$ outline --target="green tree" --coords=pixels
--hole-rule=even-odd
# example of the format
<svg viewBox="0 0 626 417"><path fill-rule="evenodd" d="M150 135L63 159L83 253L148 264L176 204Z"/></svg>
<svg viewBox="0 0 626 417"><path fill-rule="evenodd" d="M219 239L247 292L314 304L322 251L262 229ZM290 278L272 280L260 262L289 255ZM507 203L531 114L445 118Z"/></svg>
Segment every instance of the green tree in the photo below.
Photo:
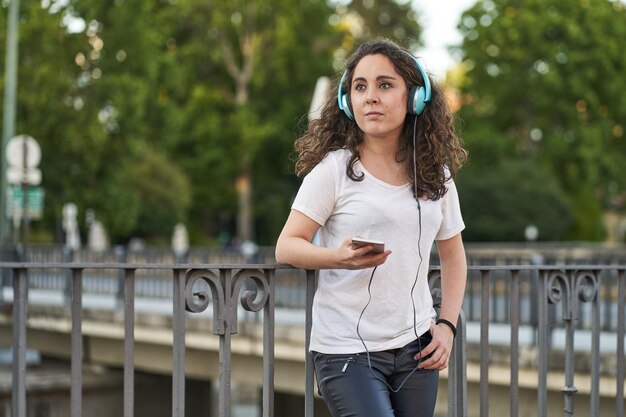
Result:
<svg viewBox="0 0 626 417"><path fill-rule="evenodd" d="M41 143L43 183L46 192L44 223L33 222L34 227L54 231L60 223L62 206L69 201L75 202L81 210L92 209L104 223L113 241L122 240L143 230L138 224L159 211L147 206L150 202L138 181L132 181L138 165L159 146L159 136L155 136L150 121L157 92L155 88L160 51L158 40L158 28L150 18L149 2L117 2L113 7L86 0L77 3L48 1L23 3L21 9L17 132L30 134ZM171 189L162 183L163 188L170 198L189 205L189 198L177 195L186 185ZM82 30L74 31L67 28L72 16L77 23L81 17L86 24ZM172 164L162 151L164 171ZM183 217L182 211L177 209L172 212ZM6 25L4 12L0 24ZM188 180L177 178L181 184ZM2 26L2 38L6 32Z"/></svg>
<svg viewBox="0 0 626 417"><path fill-rule="evenodd" d="M574 211L574 224L568 233L569 238L596 239L601 237L601 215L603 208L623 209L626 192L626 179L619 172L626 156L624 121L626 117L626 96L614 93L626 89L626 57L621 51L626 34L626 8L622 2L603 0L584 0L573 3L568 0L534 0L522 1L491 0L481 1L464 13L459 26L464 36L460 51L467 73L462 90L465 100L462 116L474 164L493 164L493 151L484 159L471 148L483 150L493 147L505 151L498 156L530 161L544 167L545 175L555 178L567 194ZM472 132L493 132L479 135ZM494 143L498 140L509 144Z"/></svg>
<svg viewBox="0 0 626 417"><path fill-rule="evenodd" d="M193 243L209 243L223 231L234 233L238 204L236 178L248 173L258 242L272 245L285 218L299 181L293 176L290 156L294 139L303 127L317 78L334 74L333 63L348 37L340 12L323 0L283 0L236 2L188 0L175 1L117 0L113 2L44 0L24 3L21 12L18 132L30 134L41 142L43 153L42 167L46 196L44 230L52 231L60 223L62 204L73 200L81 211L93 209L115 243L137 235L161 241L173 222L187 219ZM367 33L390 36L407 34L402 43L409 45L419 38L419 28L411 16L410 8L387 0L376 3L378 9L356 4L365 18ZM6 20L6 12L0 18L0 51L3 55ZM68 30L68 24L84 22L84 28ZM392 20L376 19L375 9Z"/></svg>
<svg viewBox="0 0 626 417"><path fill-rule="evenodd" d="M73 11L88 23L84 35L87 41L78 53L84 59L81 66L92 74L84 89L90 103L98 109L98 122L106 135L106 147L98 155L102 162L94 180L105 183L107 192L95 192L92 206L101 216L113 238L123 239L136 235L148 238L158 234L168 236L176 222L185 220L190 200L188 194L188 181L174 165L165 152L164 135L168 133L167 125L161 118L159 79L162 67L163 53L166 49L167 34L159 24L162 12L174 6L152 2L140 1L133 2L117 1L112 4L86 0L73 4ZM168 216L163 215L165 209L171 210ZM155 229L148 231L149 225Z"/></svg>
<svg viewBox="0 0 626 417"><path fill-rule="evenodd" d="M178 82L187 95L179 97L184 133L170 143L170 151L192 179L194 202L190 216L198 227L190 228L207 236L216 236L222 232L234 234L238 204L236 178L245 178L250 187L257 241L271 245L277 235L279 225L287 216L291 195L284 190L295 188L295 180L289 172L288 157L293 147L294 129L300 117L306 113L316 80L320 76L329 74L332 54L338 43L336 33L328 23L332 10L322 1L281 0L269 2L249 2L245 4L218 2L180 2L166 26L174 28L171 37L173 47L167 54L172 63L165 66L165 71L187 81L166 81L166 97L178 97ZM174 21L184 21L186 25L177 25ZM195 239L203 239L196 233Z"/></svg>

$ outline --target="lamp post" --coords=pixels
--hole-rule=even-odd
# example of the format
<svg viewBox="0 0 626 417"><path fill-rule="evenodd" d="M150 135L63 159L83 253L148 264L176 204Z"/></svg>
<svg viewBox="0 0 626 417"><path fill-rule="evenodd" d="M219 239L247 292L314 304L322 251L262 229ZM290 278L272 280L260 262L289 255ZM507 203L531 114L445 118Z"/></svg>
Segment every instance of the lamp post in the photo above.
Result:
<svg viewBox="0 0 626 417"><path fill-rule="evenodd" d="M7 234L8 225L7 212L7 161L5 155L8 140L13 137L15 132L16 110L17 74L18 42L18 28L19 0L10 0L8 12L7 41L6 50L3 119L2 144L0 160L0 247L4 244Z"/></svg>

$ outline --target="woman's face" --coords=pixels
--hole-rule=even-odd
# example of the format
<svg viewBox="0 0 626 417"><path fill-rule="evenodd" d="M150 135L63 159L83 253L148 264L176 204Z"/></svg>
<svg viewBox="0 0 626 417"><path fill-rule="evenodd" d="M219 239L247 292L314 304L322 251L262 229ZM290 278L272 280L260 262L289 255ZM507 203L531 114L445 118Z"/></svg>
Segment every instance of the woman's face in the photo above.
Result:
<svg viewBox="0 0 626 417"><path fill-rule="evenodd" d="M373 139L377 138L397 140L400 136L407 111L407 90L405 81L396 70L389 58L381 54L375 54L363 57L356 66L353 74L352 83L350 87L350 97L356 123L363 132L366 139Z"/></svg>

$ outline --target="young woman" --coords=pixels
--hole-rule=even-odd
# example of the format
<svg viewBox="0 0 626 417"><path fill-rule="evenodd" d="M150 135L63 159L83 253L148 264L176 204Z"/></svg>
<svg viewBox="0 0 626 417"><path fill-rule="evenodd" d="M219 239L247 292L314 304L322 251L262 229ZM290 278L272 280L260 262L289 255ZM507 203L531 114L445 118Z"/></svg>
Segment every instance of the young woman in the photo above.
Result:
<svg viewBox="0 0 626 417"><path fill-rule="evenodd" d="M453 128L453 118L441 90L432 83L415 57L390 40L380 39L361 45L348 61L340 81L323 109L321 119L311 122L307 132L295 142L297 151L296 174L305 177L276 245L276 260L299 268L320 269L318 289L315 295L310 349L313 353L319 390L334 417L418 417L433 416L437 393L439 371L447 367L465 287L467 267L461 233L464 227L453 177L467 157ZM429 256L434 241L437 245L442 271L442 306L437 319L427 280ZM351 244L354 236L383 242L385 250L377 251L372 243L359 247ZM319 245L310 243L319 230Z"/></svg>

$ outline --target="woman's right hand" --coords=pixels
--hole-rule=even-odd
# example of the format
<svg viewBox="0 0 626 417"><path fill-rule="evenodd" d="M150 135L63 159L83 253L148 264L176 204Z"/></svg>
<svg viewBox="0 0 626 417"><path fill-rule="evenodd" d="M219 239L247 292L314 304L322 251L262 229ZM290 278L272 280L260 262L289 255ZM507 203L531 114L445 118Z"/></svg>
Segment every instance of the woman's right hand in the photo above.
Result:
<svg viewBox="0 0 626 417"><path fill-rule="evenodd" d="M366 246L356 249L352 249L351 238L347 239L337 248L331 248L318 246L311 243L313 237L320 225L299 211L292 209L283 229L277 241L275 256L278 263L290 265L297 268L308 269L363 269L377 266L383 264L391 252L387 250L380 253L371 252L373 246Z"/></svg>
<svg viewBox="0 0 626 417"><path fill-rule="evenodd" d="M343 268L348 269L361 269L379 266L384 263L391 252L389 249L378 253L372 251L374 246L370 245L364 246L353 250L352 246L352 239L350 238L344 241L341 246L337 249L339 257L339 261Z"/></svg>

